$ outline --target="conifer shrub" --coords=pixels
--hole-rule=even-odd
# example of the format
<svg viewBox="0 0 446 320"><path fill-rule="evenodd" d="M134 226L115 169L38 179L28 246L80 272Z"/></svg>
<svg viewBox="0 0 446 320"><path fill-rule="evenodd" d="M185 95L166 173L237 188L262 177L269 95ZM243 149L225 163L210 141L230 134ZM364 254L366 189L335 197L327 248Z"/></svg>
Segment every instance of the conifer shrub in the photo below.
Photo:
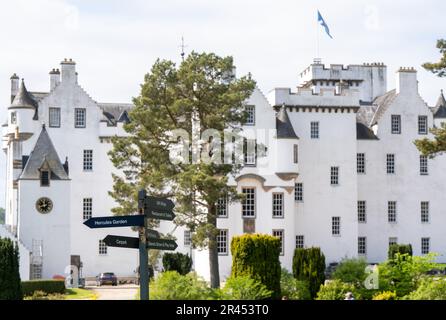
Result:
<svg viewBox="0 0 446 320"><path fill-rule="evenodd" d="M17 245L12 240L5 238L0 238L0 300L19 300L23 299L19 269L19 250Z"/></svg>
<svg viewBox="0 0 446 320"><path fill-rule="evenodd" d="M278 300L281 296L280 282L281 274L281 269L279 257L281 250L281 243L279 238L268 235L256 234L246 234L241 236L233 237L231 242L232 268L231 277L248 276L255 280L260 281L268 290L272 291L271 297Z"/></svg>
<svg viewBox="0 0 446 320"><path fill-rule="evenodd" d="M308 283L310 292L312 298L316 297L317 292L319 291L320 287L325 281L325 257L320 248L315 247L311 248L296 248L293 259L293 273L294 277L298 280L305 281Z"/></svg>
<svg viewBox="0 0 446 320"><path fill-rule="evenodd" d="M190 256L180 253L165 253L163 256L162 260L164 271L177 271L179 274L184 275L188 274L191 270L192 264L192 260Z"/></svg>

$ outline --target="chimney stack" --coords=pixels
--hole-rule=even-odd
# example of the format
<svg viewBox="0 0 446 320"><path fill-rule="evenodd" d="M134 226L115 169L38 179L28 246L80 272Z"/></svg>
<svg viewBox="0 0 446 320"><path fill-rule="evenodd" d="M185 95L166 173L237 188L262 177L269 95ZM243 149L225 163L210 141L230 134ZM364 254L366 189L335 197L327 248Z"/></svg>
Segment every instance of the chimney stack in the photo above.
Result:
<svg viewBox="0 0 446 320"><path fill-rule="evenodd" d="M402 93L418 93L418 88L417 71L412 67L410 68L402 67L397 71L396 84L396 90L397 94Z"/></svg>
<svg viewBox="0 0 446 320"><path fill-rule="evenodd" d="M14 99L14 98L17 94L18 93L20 80L18 76L14 73L11 77L10 79L11 81L11 104Z"/></svg>
<svg viewBox="0 0 446 320"><path fill-rule="evenodd" d="M63 59L65 60L61 62L61 81L73 84L77 82L77 79L75 67L76 63L71 59Z"/></svg>
<svg viewBox="0 0 446 320"><path fill-rule="evenodd" d="M50 91L53 91L56 86L60 83L60 70L58 69L52 69L49 74L50 76Z"/></svg>

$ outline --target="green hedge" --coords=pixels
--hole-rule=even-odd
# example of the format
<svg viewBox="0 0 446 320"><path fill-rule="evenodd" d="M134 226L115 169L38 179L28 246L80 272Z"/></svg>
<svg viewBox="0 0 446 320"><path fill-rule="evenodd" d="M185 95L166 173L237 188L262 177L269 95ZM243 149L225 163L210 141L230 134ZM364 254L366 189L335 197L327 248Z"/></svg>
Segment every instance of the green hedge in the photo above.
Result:
<svg viewBox="0 0 446 320"><path fill-rule="evenodd" d="M0 300L21 300L23 297L21 287L21 283L19 271L19 250L17 246L14 242L9 239L4 238L0 238Z"/></svg>
<svg viewBox="0 0 446 320"><path fill-rule="evenodd" d="M65 292L65 280L34 280L30 281L22 281L22 288L24 296L32 296L36 291L40 291L44 292L48 294L57 294L55 293L64 294Z"/></svg>
<svg viewBox="0 0 446 320"><path fill-rule="evenodd" d="M279 238L267 235L255 234L248 234L236 237L233 237L231 242L232 268L231 277L249 276L253 279L261 282L268 290L272 291L272 299L279 299L281 296L280 282L281 274L281 268L279 258L281 250L281 244Z"/></svg>
<svg viewBox="0 0 446 320"><path fill-rule="evenodd" d="M312 298L316 297L321 285L325 282L325 257L320 248L314 247L312 248L300 248L296 249L294 254L293 261L293 274L295 278L302 281L306 281L309 285L310 294Z"/></svg>

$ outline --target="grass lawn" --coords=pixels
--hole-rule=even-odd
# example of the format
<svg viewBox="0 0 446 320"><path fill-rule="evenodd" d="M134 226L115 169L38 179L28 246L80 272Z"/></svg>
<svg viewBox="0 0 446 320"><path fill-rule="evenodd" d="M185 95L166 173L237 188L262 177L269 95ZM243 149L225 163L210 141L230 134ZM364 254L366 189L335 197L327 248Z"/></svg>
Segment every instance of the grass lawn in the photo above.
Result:
<svg viewBox="0 0 446 320"><path fill-rule="evenodd" d="M65 295L65 300L72 300L76 299L85 300L95 300L97 299L97 295L90 290L82 289L78 288L74 288L72 289L67 289Z"/></svg>

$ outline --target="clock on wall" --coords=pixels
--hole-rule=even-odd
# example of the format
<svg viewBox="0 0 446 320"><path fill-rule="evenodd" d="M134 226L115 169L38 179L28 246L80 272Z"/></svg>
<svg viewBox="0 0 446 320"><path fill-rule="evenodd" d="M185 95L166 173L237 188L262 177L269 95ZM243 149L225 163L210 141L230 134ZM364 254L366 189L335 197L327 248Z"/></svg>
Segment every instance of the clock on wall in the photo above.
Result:
<svg viewBox="0 0 446 320"><path fill-rule="evenodd" d="M43 214L45 214L50 213L53 208L53 203L51 199L45 197L41 197L43 198L38 199L36 203L36 207L37 211Z"/></svg>

